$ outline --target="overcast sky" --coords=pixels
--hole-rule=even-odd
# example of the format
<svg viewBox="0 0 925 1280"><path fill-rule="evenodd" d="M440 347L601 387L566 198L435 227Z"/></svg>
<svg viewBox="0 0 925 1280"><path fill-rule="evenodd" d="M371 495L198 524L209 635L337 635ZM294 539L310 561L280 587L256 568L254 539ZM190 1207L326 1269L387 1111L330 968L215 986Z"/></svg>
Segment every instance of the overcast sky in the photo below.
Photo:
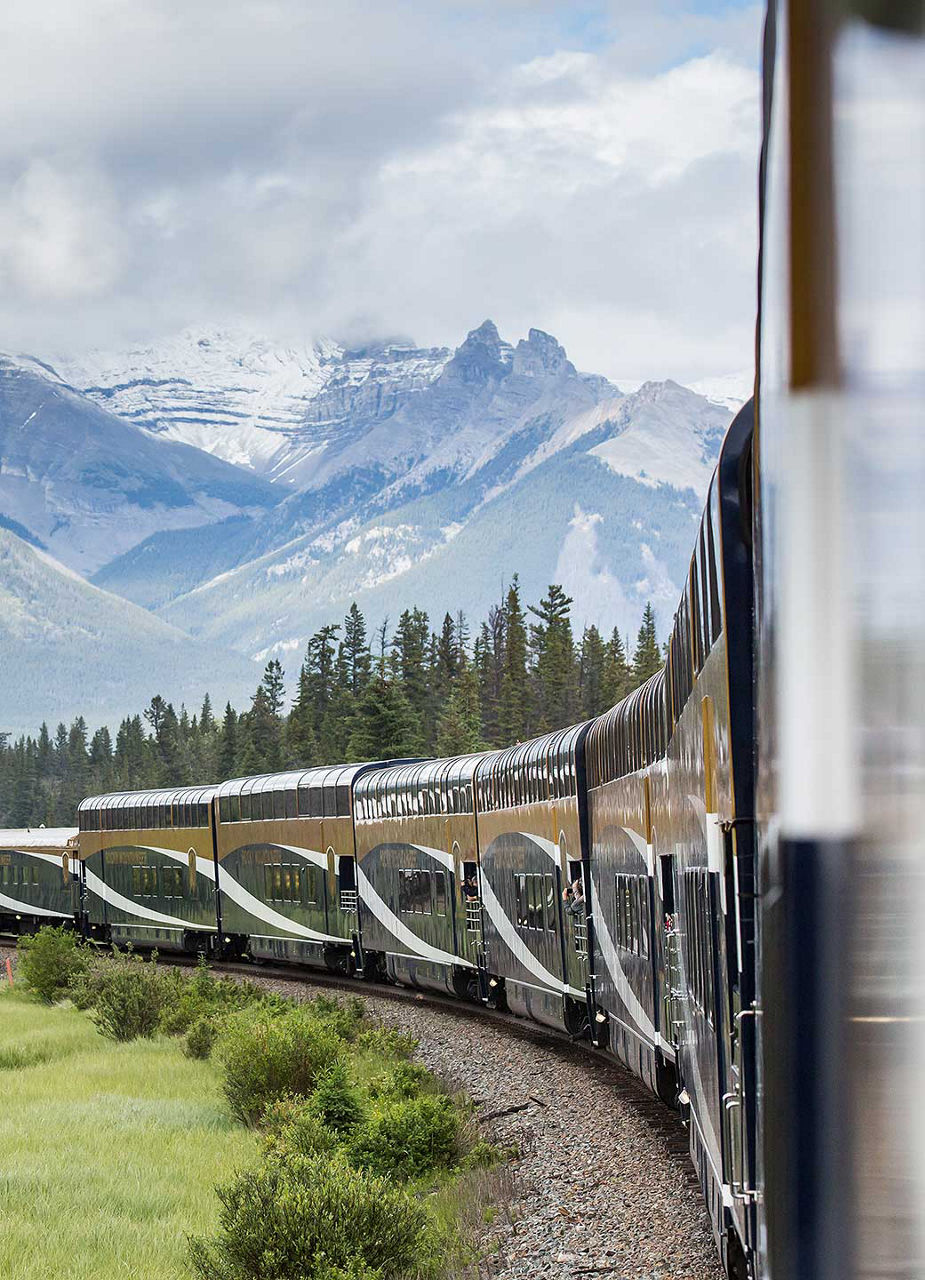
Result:
<svg viewBox="0 0 925 1280"><path fill-rule="evenodd" d="M404 334L423 344L452 344L489 315L512 340L534 325L557 335L579 366L626 381L671 375L684 381L742 370L751 362L755 300L760 4L703 0L18 0L0 3L0 349L77 355L90 345L116 347L197 325L242 324L281 339L328 335L350 341Z"/></svg>

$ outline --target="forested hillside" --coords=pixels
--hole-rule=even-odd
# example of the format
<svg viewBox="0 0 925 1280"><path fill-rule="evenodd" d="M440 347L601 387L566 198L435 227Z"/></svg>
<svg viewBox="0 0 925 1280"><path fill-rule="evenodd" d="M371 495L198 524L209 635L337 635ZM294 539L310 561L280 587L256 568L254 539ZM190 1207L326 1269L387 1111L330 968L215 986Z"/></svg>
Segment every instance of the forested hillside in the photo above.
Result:
<svg viewBox="0 0 925 1280"><path fill-rule="evenodd" d="M525 605L516 575L506 595L473 632L463 613L446 614L437 628L421 609L404 610L393 630L386 623L370 637L363 614L354 603L342 623L325 625L310 638L299 673L297 697L287 706L284 671L278 659L270 660L247 708L214 709L208 692L193 712L155 695L147 706L112 729L101 727L90 737L84 716L52 729L44 723L36 735L0 741L0 826L73 825L80 798L102 791L221 781L234 776L350 760L454 754L504 745L602 713L659 668L662 660L652 607L647 604L632 652L616 628L606 637L592 624L576 640L570 620L571 598L555 583L537 604Z"/></svg>

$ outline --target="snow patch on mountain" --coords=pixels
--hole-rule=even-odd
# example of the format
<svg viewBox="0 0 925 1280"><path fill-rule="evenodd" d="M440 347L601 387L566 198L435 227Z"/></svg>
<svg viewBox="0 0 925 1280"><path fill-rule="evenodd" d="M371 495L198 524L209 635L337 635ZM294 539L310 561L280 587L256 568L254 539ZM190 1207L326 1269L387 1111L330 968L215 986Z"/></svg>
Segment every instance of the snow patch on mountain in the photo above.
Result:
<svg viewBox="0 0 925 1280"><path fill-rule="evenodd" d="M701 398L695 398L689 390L667 380L663 383L647 383L627 397L621 411L627 424L625 430L595 446L590 452L616 473L633 479L649 487L668 485L680 490L691 489L703 501L715 464L719 445L729 421L728 411Z"/></svg>
<svg viewBox="0 0 925 1280"><path fill-rule="evenodd" d="M690 388L713 403L721 405L736 413L752 395L754 388L754 371L750 368L725 375L701 379L691 383Z"/></svg>

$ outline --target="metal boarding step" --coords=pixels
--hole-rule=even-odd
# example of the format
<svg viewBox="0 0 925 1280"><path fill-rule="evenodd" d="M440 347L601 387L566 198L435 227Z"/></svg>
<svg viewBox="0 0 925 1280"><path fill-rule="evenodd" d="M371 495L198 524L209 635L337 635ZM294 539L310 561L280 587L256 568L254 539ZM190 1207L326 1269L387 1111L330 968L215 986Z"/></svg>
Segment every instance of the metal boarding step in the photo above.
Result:
<svg viewBox="0 0 925 1280"><path fill-rule="evenodd" d="M356 914L358 910L358 891L355 889L341 889L339 896L339 902L340 910L346 913Z"/></svg>

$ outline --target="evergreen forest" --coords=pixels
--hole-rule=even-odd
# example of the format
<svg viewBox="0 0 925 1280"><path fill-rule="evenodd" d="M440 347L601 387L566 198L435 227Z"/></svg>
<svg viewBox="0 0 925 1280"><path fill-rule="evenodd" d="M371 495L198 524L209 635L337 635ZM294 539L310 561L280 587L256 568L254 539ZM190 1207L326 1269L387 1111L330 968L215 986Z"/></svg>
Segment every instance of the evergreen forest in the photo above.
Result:
<svg viewBox="0 0 925 1280"><path fill-rule="evenodd" d="M446 614L437 630L426 613L416 608L404 611L392 630L387 619L372 635L355 603L342 623L325 625L309 639L293 700L287 697L285 672L278 658L270 659L247 709L215 708L207 692L199 709L176 708L156 693L143 711L123 719L115 733L102 726L90 735L85 717L14 740L0 732L0 827L74 826L78 802L85 796L110 791L219 782L231 777L354 760L453 755L508 745L603 713L663 665L652 606L646 606L634 646L615 629L606 637L592 624L576 639L570 619L571 598L555 583L537 604L525 606L516 574L504 598L473 633L464 613Z"/></svg>

